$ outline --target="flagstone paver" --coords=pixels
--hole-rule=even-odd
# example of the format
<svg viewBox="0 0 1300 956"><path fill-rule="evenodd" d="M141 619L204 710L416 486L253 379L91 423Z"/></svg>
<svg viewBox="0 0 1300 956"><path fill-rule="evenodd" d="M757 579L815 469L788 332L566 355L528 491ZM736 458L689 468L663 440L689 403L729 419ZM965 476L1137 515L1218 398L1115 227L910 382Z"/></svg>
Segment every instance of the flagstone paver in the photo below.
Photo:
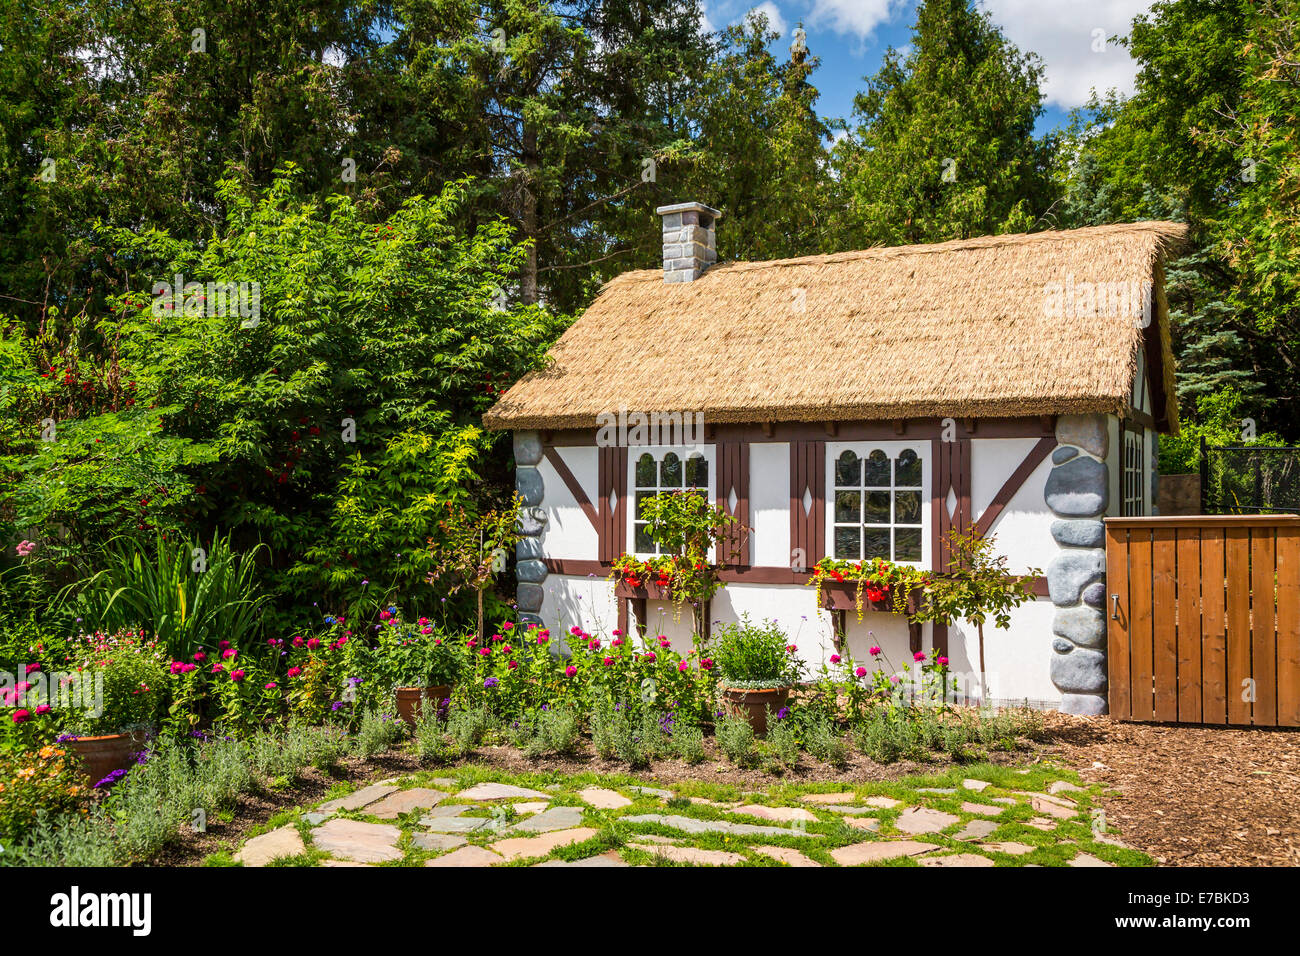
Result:
<svg viewBox="0 0 1300 956"><path fill-rule="evenodd" d="M884 796L869 796L863 802L868 806L884 809L891 809L901 805L903 801Z"/></svg>
<svg viewBox="0 0 1300 956"><path fill-rule="evenodd" d="M839 814L850 815L860 815L874 813L878 808L873 806L857 805L830 804L818 807L820 809Z"/></svg>
<svg viewBox="0 0 1300 956"><path fill-rule="evenodd" d="M396 819L399 815L413 811L430 809L447 797L447 792L428 788L415 787L405 790L400 790L381 799L367 808L367 813L382 819Z"/></svg>
<svg viewBox="0 0 1300 956"><path fill-rule="evenodd" d="M424 819L433 818L446 818L459 816L472 808L470 805L448 805L444 804L431 809L421 821L423 823Z"/></svg>
<svg viewBox="0 0 1300 956"><path fill-rule="evenodd" d="M456 794L458 799L477 801L486 801L504 799L538 799L550 801L550 794L540 791L508 784L493 782L487 782L478 784Z"/></svg>
<svg viewBox="0 0 1300 956"><path fill-rule="evenodd" d="M908 840L865 842L838 848L831 851L832 858L842 866L852 866L905 856L914 856L937 849L934 844Z"/></svg>
<svg viewBox="0 0 1300 956"><path fill-rule="evenodd" d="M524 831L542 833L564 829L576 826L582 822L583 811L580 807L553 807L512 825L510 829L514 831Z"/></svg>
<svg viewBox="0 0 1300 956"><path fill-rule="evenodd" d="M995 802L1010 805L1015 805L1018 801L1013 798L1007 797L995 797L991 799Z"/></svg>
<svg viewBox="0 0 1300 956"><path fill-rule="evenodd" d="M320 861L320 866L325 867L373 867L374 864L347 860L327 859Z"/></svg>
<svg viewBox="0 0 1300 956"><path fill-rule="evenodd" d="M967 801L960 806L963 812L986 816L998 816L1005 812L1002 807L996 807L985 804L974 803Z"/></svg>
<svg viewBox="0 0 1300 956"><path fill-rule="evenodd" d="M918 792L934 794L947 795L955 794L957 792L956 788L917 788Z"/></svg>
<svg viewBox="0 0 1300 956"><path fill-rule="evenodd" d="M419 821L420 825L432 832L449 833L470 833L481 829L493 822L491 818L481 817L438 817L426 816Z"/></svg>
<svg viewBox="0 0 1300 956"><path fill-rule="evenodd" d="M598 809L620 809L629 805L634 801L613 790L597 787L588 787L578 791L578 796L585 802Z"/></svg>
<svg viewBox="0 0 1300 956"><path fill-rule="evenodd" d="M1058 800L1043 796L1033 796L1030 802L1035 811L1060 819L1067 819L1075 817L1079 812L1078 808Z"/></svg>
<svg viewBox="0 0 1300 956"><path fill-rule="evenodd" d="M235 859L250 867L263 867L276 858L295 856L304 852L305 847L296 828L290 825L279 828L252 838L235 855Z"/></svg>
<svg viewBox="0 0 1300 956"><path fill-rule="evenodd" d="M952 814L928 808L910 807L901 813L895 822L896 827L903 832L911 834L935 833L953 824L960 822L960 818Z"/></svg>
<svg viewBox="0 0 1300 956"><path fill-rule="evenodd" d="M311 826L316 826L331 818L334 814L315 812L311 812L303 814L303 819Z"/></svg>
<svg viewBox="0 0 1300 956"><path fill-rule="evenodd" d="M653 797L664 800L673 798L674 794L670 791L658 788L643 786L632 786L628 788L645 796Z"/></svg>
<svg viewBox="0 0 1300 956"><path fill-rule="evenodd" d="M436 833L418 833L413 835L411 841L414 846L421 849L442 851L454 849L467 843L467 840L463 837L452 834Z"/></svg>
<svg viewBox="0 0 1300 956"><path fill-rule="evenodd" d="M854 828L878 833L881 823L880 819L872 817L844 817L844 823Z"/></svg>
<svg viewBox="0 0 1300 956"><path fill-rule="evenodd" d="M954 835L954 839L962 841L971 841L980 840L990 835L998 828L999 824L989 820L975 820L969 822L963 829Z"/></svg>
<svg viewBox="0 0 1300 956"><path fill-rule="evenodd" d="M801 801L809 803L824 804L843 804L847 802L851 802L857 799L854 792L849 791L847 792L806 794L800 797Z"/></svg>
<svg viewBox="0 0 1300 956"><path fill-rule="evenodd" d="M400 859L402 854L395 845L402 832L395 826L337 818L324 823L313 831L312 838L315 847L340 858L360 862L379 862Z"/></svg>
<svg viewBox="0 0 1300 956"><path fill-rule="evenodd" d="M729 832L737 835L768 836L776 835L787 836L794 832L787 828L738 823L730 821L704 820L673 814L643 814L621 817L622 821L632 823L654 823L693 833L716 832ZM820 836L815 833L808 836Z"/></svg>
<svg viewBox="0 0 1300 956"><path fill-rule="evenodd" d="M769 846L760 846L753 848L759 853L797 868L820 867L821 865L797 850L789 847Z"/></svg>
<svg viewBox="0 0 1300 956"><path fill-rule="evenodd" d="M1012 841L1014 842L985 843L981 845L990 850L1005 853L1012 855L1022 855L1030 853L1034 851L1035 847Z"/></svg>
<svg viewBox="0 0 1300 956"><path fill-rule="evenodd" d="M740 854L727 851L702 849L692 847L657 845L641 845L630 843L629 847L653 853L672 861L700 865L726 866L744 862L745 857Z"/></svg>
<svg viewBox="0 0 1300 956"><path fill-rule="evenodd" d="M1113 867L1113 864L1086 853L1080 853L1068 862L1068 866L1073 867Z"/></svg>
<svg viewBox="0 0 1300 956"><path fill-rule="evenodd" d="M1055 830L1058 821L1054 819L1039 817L1026 821L1026 825L1046 832Z"/></svg>
<svg viewBox="0 0 1300 956"><path fill-rule="evenodd" d="M991 785L986 781L970 778L962 780L962 786L967 789L980 792Z"/></svg>
<svg viewBox="0 0 1300 956"><path fill-rule="evenodd" d="M534 867L554 867L577 868L610 867L618 867L625 868L631 866L619 856L616 851L608 851L608 852L574 861L558 860L549 860L534 865Z"/></svg>
<svg viewBox="0 0 1300 956"><path fill-rule="evenodd" d="M482 847L474 846L465 846L445 855L426 861L425 867L483 867L503 862L502 857Z"/></svg>
<svg viewBox="0 0 1300 956"><path fill-rule="evenodd" d="M513 808L516 814L534 814L546 810L549 805L547 801L527 801L513 804Z"/></svg>
<svg viewBox="0 0 1300 956"><path fill-rule="evenodd" d="M1076 785L1067 781L1059 780L1051 783L1048 788L1048 793L1054 795L1063 792L1086 792L1084 788Z"/></svg>
<svg viewBox="0 0 1300 956"><path fill-rule="evenodd" d="M919 862L922 866L929 867L992 867L996 864L988 858L977 854L965 853L940 856L923 857Z"/></svg>
<svg viewBox="0 0 1300 956"><path fill-rule="evenodd" d="M706 798L695 796L686 798L692 803L699 805L705 805L723 809L731 809L739 805L738 801L726 802L719 802Z"/></svg>
<svg viewBox="0 0 1300 956"><path fill-rule="evenodd" d="M780 822L790 822L797 820L817 822L817 818L815 814L803 808L791 807L775 807L763 805L750 804L738 807L728 812L738 815L742 814Z"/></svg>
<svg viewBox="0 0 1300 956"><path fill-rule="evenodd" d="M396 786L385 784L375 784L360 789L344 797L329 801L316 808L321 812L331 812L339 810L358 810L387 796L398 790Z"/></svg>
<svg viewBox="0 0 1300 956"><path fill-rule="evenodd" d="M545 855L557 848L589 839L599 833L596 829L588 827L578 827L543 834L538 836L509 838L492 843L489 848L507 860L512 860Z"/></svg>

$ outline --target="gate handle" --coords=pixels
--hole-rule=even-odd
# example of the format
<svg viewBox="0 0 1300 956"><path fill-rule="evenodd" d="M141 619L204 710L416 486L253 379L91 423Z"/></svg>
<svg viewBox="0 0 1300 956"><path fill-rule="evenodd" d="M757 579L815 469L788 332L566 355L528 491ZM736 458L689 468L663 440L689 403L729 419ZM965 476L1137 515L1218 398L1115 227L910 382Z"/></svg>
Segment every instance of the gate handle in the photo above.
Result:
<svg viewBox="0 0 1300 956"><path fill-rule="evenodd" d="M1119 619L1118 610L1118 606L1119 594L1111 594L1113 605L1112 619L1117 620Z"/></svg>

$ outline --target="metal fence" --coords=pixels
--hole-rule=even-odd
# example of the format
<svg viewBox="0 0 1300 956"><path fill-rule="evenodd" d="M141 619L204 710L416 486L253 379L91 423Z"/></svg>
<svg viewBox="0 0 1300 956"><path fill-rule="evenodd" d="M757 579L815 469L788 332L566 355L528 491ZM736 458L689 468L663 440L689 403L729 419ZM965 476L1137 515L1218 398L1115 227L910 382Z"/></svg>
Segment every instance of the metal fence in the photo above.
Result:
<svg viewBox="0 0 1300 956"><path fill-rule="evenodd" d="M1201 514L1253 514L1300 513L1300 446L1209 446L1202 438L1200 472Z"/></svg>

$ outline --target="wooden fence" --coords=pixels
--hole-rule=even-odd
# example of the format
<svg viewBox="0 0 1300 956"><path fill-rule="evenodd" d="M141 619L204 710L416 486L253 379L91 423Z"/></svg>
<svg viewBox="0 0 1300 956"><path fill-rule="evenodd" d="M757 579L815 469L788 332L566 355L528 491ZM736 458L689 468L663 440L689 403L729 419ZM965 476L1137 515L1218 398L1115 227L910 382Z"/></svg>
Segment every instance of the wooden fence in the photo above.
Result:
<svg viewBox="0 0 1300 956"><path fill-rule="evenodd" d="M1169 722L1300 727L1300 516L1203 516L1106 519L1109 710L1118 718Z"/></svg>

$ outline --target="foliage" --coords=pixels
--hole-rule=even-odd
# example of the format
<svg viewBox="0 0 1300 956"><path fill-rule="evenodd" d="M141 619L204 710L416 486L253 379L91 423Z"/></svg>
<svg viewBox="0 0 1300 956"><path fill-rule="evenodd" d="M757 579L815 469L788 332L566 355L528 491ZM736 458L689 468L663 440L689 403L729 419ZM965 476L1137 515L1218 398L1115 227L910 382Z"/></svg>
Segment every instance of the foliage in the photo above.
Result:
<svg viewBox="0 0 1300 956"><path fill-rule="evenodd" d="M859 621L863 620L865 600L877 606L886 602L895 613L907 613L909 609L909 598L916 592L922 593L931 581L930 573L906 564L892 563L882 558L869 559L856 562L823 556L814 567L812 576L808 583L815 586L817 602L821 605L824 585L831 580L840 583L847 581L856 582L855 605Z"/></svg>
<svg viewBox="0 0 1300 956"><path fill-rule="evenodd" d="M433 563L427 578L430 584L442 584L451 595L466 587L475 592L477 613L475 635L482 638L484 631L483 593L496 575L505 569L509 550L520 538L518 527L522 498L515 494L508 507L474 515L462 509L449 508L438 522L439 537L428 539Z"/></svg>
<svg viewBox="0 0 1300 956"><path fill-rule="evenodd" d="M927 585L921 611L912 620L952 622L962 619L981 627L991 617L998 628L1010 627L1010 610L1034 599L1033 580L1042 574L1039 569L1031 568L1019 575L1007 571L1008 557L995 553L995 539L985 537L977 532L962 533L955 529L949 533L949 568L933 576Z"/></svg>
<svg viewBox="0 0 1300 956"><path fill-rule="evenodd" d="M1159 450L1159 473L1164 474L1185 474L1198 472L1200 468L1200 446L1202 439L1210 446L1242 445L1279 446L1285 444L1283 438L1275 432L1267 432L1248 437L1245 420L1248 416L1245 395L1235 388L1230 387L1201 398L1197 405L1197 419L1183 424L1177 435L1161 435Z"/></svg>
<svg viewBox="0 0 1300 956"><path fill-rule="evenodd" d="M151 728L160 717L166 699L167 665L163 649L157 642L140 632L124 630L110 634L99 632L82 636L71 648L70 671L74 672L80 706L63 707L56 714L64 733L76 736L98 736ZM89 697L93 697L93 705L87 706Z"/></svg>
<svg viewBox="0 0 1300 956"><path fill-rule="evenodd" d="M7 847L26 835L42 814L57 815L85 812L89 789L74 759L63 746L47 744L36 750L19 753L0 753L0 843Z"/></svg>
<svg viewBox="0 0 1300 956"><path fill-rule="evenodd" d="M429 618L420 618L412 625L400 620L400 612L395 606L380 612L380 626L374 652L373 672L383 692L399 687L413 687L452 686L458 682L466 661L460 647L461 640L436 632Z"/></svg>
<svg viewBox="0 0 1300 956"><path fill-rule="evenodd" d="M749 767L757 761L758 755L754 731L748 719L743 715L723 711L717 717L715 723L715 734L718 747L726 757L739 767Z"/></svg>
<svg viewBox="0 0 1300 956"><path fill-rule="evenodd" d="M362 715L356 736L356 753L365 760L375 755L389 750L406 736L406 723L394 713L395 707L382 710L367 709Z"/></svg>
<svg viewBox="0 0 1300 956"><path fill-rule="evenodd" d="M706 649L716 664L721 684L726 687L747 688L789 687L798 680L803 668L795 654L797 649L774 621L767 620L760 624L753 624L746 615L738 622L719 625L713 632Z"/></svg>

